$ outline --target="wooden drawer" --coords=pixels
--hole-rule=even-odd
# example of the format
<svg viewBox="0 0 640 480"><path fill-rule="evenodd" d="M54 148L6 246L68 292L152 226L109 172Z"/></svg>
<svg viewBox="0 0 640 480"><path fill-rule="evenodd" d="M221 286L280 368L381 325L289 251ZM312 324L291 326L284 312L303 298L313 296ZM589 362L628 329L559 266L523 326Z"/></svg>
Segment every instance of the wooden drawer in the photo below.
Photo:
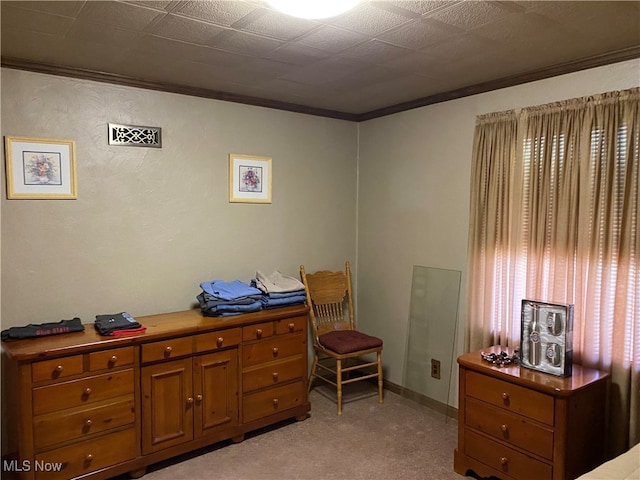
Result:
<svg viewBox="0 0 640 480"><path fill-rule="evenodd" d="M109 369L134 364L134 346L130 347L126 347L113 349L97 352L93 352L89 354L89 367L90 371L96 371L105 369Z"/></svg>
<svg viewBox="0 0 640 480"><path fill-rule="evenodd" d="M203 334L196 335L196 352L200 353L201 352L215 350L237 345L241 343L242 339L242 329L238 328L234 329L229 329Z"/></svg>
<svg viewBox="0 0 640 480"><path fill-rule="evenodd" d="M281 386L245 395L243 399L243 422L249 422L255 420L301 405L304 397L304 382L297 382L290 384Z"/></svg>
<svg viewBox="0 0 640 480"><path fill-rule="evenodd" d="M141 362L145 363L162 360L166 360L183 356L189 355L193 353L193 338L191 335L186 337L177 338L145 344L141 345L142 353Z"/></svg>
<svg viewBox="0 0 640 480"><path fill-rule="evenodd" d="M256 324L248 326L243 327L243 341L261 340L262 339L273 336L274 332L273 326L273 322L263 322L265 323Z"/></svg>
<svg viewBox="0 0 640 480"><path fill-rule="evenodd" d="M304 331L307 321L307 317L297 317L295 318L279 320L276 323L276 334L280 335L284 334L297 332Z"/></svg>
<svg viewBox="0 0 640 480"><path fill-rule="evenodd" d="M36 362L32 364L32 381L37 382L57 379L79 374L83 373L83 358L81 354L72 356L55 359Z"/></svg>
<svg viewBox="0 0 640 480"><path fill-rule="evenodd" d="M51 480L75 478L93 471L97 470L136 458L139 454L136 431L133 427L119 432L99 437L95 439L46 452L36 456L35 479ZM48 465L50 471L45 471Z"/></svg>
<svg viewBox="0 0 640 480"><path fill-rule="evenodd" d="M38 415L67 409L134 393L134 377L132 368L108 373L69 381L33 389L33 414Z"/></svg>
<svg viewBox="0 0 640 480"><path fill-rule="evenodd" d="M281 338L275 337L262 341L250 344L243 345L243 366L249 366L294 355L298 355L307 351L303 348L305 340L301 334L282 336Z"/></svg>
<svg viewBox="0 0 640 480"><path fill-rule="evenodd" d="M86 408L69 409L36 417L34 421L34 442L36 448L47 447L65 441L75 439L130 424L135 423L135 416L134 395L129 395L124 397L92 404Z"/></svg>
<svg viewBox="0 0 640 480"><path fill-rule="evenodd" d="M513 414L502 409L493 407L468 397L465 408L465 420L467 426L481 431L495 438L509 443L549 460L553 460L553 440L554 434L553 430L533 422L525 417Z"/></svg>
<svg viewBox="0 0 640 480"><path fill-rule="evenodd" d="M243 385L243 391L246 392L280 384L291 380L303 378L306 375L304 362L302 356L293 356L291 357L286 357L284 361L270 362L264 366L251 367L244 370L242 375Z"/></svg>
<svg viewBox="0 0 640 480"><path fill-rule="evenodd" d="M502 444L489 439L473 432L466 428L464 432L465 438L465 453L469 456L509 476L523 480L551 480L552 476L553 470L551 465L534 459Z"/></svg>
<svg viewBox="0 0 640 480"><path fill-rule="evenodd" d="M471 371L466 371L466 395L476 398L518 414L526 416L552 426L554 425L554 397L482 374Z"/></svg>

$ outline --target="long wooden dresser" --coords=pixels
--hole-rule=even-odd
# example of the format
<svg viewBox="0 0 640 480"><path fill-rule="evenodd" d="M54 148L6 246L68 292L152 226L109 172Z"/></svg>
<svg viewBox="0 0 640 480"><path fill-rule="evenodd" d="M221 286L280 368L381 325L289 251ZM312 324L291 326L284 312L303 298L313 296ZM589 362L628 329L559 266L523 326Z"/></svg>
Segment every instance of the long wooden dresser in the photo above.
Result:
<svg viewBox="0 0 640 480"><path fill-rule="evenodd" d="M90 323L81 332L3 343L3 385L6 417L1 420L9 444L2 462L2 478L17 478L21 480L52 480L78 478L103 479L126 473L135 478L143 476L148 465L224 440L242 441L245 433L290 418L305 419L310 409L307 394L307 306L299 305L227 317L203 317L199 309L135 318L148 329L144 334L115 338L100 336Z"/></svg>
<svg viewBox="0 0 640 480"><path fill-rule="evenodd" d="M609 373L574 365L572 377L563 378L513 365L500 367L484 361L480 351L459 356L459 403L458 446L454 454L454 470L463 476L472 471L478 476L498 478L504 480L571 480L603 462L605 451L605 428ZM491 347L483 351L488 353L513 352L503 347Z"/></svg>

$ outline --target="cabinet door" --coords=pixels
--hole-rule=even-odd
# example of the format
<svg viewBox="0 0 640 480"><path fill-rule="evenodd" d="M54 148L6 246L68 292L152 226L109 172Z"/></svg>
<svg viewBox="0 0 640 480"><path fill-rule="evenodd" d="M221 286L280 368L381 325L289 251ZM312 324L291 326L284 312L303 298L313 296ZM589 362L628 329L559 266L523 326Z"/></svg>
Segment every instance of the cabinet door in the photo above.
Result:
<svg viewBox="0 0 640 480"><path fill-rule="evenodd" d="M238 386L238 349L232 349L194 357L195 431L196 436L206 435L208 431L219 426L233 426L238 424L239 411Z"/></svg>
<svg viewBox="0 0 640 480"><path fill-rule="evenodd" d="M182 360L177 360L141 368L142 391L143 435L143 454L149 453L192 440L193 436L193 412L194 402L192 388L192 361L190 357Z"/></svg>

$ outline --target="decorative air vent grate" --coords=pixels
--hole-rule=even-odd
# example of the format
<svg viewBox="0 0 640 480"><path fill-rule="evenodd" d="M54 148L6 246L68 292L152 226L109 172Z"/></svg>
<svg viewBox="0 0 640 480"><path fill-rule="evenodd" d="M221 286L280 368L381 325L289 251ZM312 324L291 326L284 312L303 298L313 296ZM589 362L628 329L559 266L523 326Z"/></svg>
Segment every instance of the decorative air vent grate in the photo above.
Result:
<svg viewBox="0 0 640 480"><path fill-rule="evenodd" d="M124 146L134 146L162 148L161 135L161 128L157 127L138 126L115 124L108 124L109 130L109 145Z"/></svg>

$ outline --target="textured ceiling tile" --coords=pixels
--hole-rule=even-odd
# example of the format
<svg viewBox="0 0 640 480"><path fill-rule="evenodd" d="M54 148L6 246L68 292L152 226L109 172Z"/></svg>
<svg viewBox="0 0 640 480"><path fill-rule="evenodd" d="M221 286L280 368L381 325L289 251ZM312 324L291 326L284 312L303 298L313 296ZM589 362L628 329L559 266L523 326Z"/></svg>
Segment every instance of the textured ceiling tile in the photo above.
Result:
<svg viewBox="0 0 640 480"><path fill-rule="evenodd" d="M391 12L378 8L373 4L365 3L358 6L354 9L336 18L333 24L340 27L371 36L377 36L390 29L398 26L412 19L414 16L406 16Z"/></svg>
<svg viewBox="0 0 640 480"><path fill-rule="evenodd" d="M4 16L4 7L11 6L29 10L45 12L57 15L76 17L86 1L3 1L1 2L2 8L2 13Z"/></svg>
<svg viewBox="0 0 640 480"><path fill-rule="evenodd" d="M51 14L43 12L27 10L3 5L1 19L1 25L3 29L15 27L23 30L53 35L64 36L73 23L73 18Z"/></svg>
<svg viewBox="0 0 640 480"><path fill-rule="evenodd" d="M473 30L473 33L511 47L522 48L528 48L533 51L545 45L552 49L555 42L562 41L562 32L558 29L558 25L541 16L534 13L523 13L519 14L513 14L496 21Z"/></svg>
<svg viewBox="0 0 640 480"><path fill-rule="evenodd" d="M25 59L32 61L44 61L47 50L57 43L61 41L63 37L39 33L26 31L19 29L4 27L0 29L1 36L0 43L2 47L2 57ZM46 49L41 46L47 45Z"/></svg>
<svg viewBox="0 0 640 480"><path fill-rule="evenodd" d="M107 25L90 22L75 22L66 36L67 39L73 40L82 43L94 43L103 45L106 48L114 49L115 48L128 48L137 43L143 37L143 33L130 30L126 30Z"/></svg>
<svg viewBox="0 0 640 480"><path fill-rule="evenodd" d="M257 6L241 1L216 0L212 1L191 1L185 2L173 12L183 15L204 20L214 24L227 27L231 26L258 8Z"/></svg>
<svg viewBox="0 0 640 480"><path fill-rule="evenodd" d="M399 58L412 52L410 50L385 43L377 40L371 40L357 45L341 52L341 56L351 56L360 60L376 64L384 63L395 58Z"/></svg>
<svg viewBox="0 0 640 480"><path fill-rule="evenodd" d="M397 78L397 72L390 68L374 65L352 73L351 73L342 77L337 81L333 82L331 81L327 82L326 86L335 90L336 91L348 91L361 88L365 86Z"/></svg>
<svg viewBox="0 0 640 480"><path fill-rule="evenodd" d="M283 40L291 40L307 33L318 27L318 23L309 20L293 18L278 12L268 10L264 10L264 14L240 27L234 26L234 27L242 30L267 36Z"/></svg>
<svg viewBox="0 0 640 480"><path fill-rule="evenodd" d="M283 62L298 65L305 65L321 59L326 58L331 54L328 52L303 45L292 43L288 43L271 52L266 53L263 57Z"/></svg>
<svg viewBox="0 0 640 480"><path fill-rule="evenodd" d="M320 85L337 80L367 67L367 65L356 61L335 56L317 62L307 67L302 67L294 69L281 77L283 79L313 85Z"/></svg>
<svg viewBox="0 0 640 480"><path fill-rule="evenodd" d="M426 0L422 1L404 0L397 0L393 1L389 0L390 1L378 2L372 2L375 4L382 4L382 9L387 5L392 5L398 8L404 9L421 15L459 3L460 3L460 0L455 1L437 0Z"/></svg>
<svg viewBox="0 0 640 480"><path fill-rule="evenodd" d="M164 13L147 7L112 1L88 1L85 5L77 17L82 20L108 24L130 29L141 31L155 20L164 15Z"/></svg>
<svg viewBox="0 0 640 480"><path fill-rule="evenodd" d="M450 37L445 41L430 45L419 51L439 61L456 61L471 56L475 56L485 54L494 50L501 45L472 33L468 33Z"/></svg>
<svg viewBox="0 0 640 480"><path fill-rule="evenodd" d="M299 43L330 52L336 53L363 42L371 38L361 34L340 29L329 26L324 26L298 40Z"/></svg>
<svg viewBox="0 0 640 480"><path fill-rule="evenodd" d="M155 35L185 42L202 45L210 45L218 34L224 31L223 27L215 26L210 24L180 16L168 14L147 31Z"/></svg>
<svg viewBox="0 0 640 480"><path fill-rule="evenodd" d="M256 56L264 55L283 45L284 42L243 32L233 31L225 31L216 37L211 46L220 49L238 53L245 55Z"/></svg>
<svg viewBox="0 0 640 480"><path fill-rule="evenodd" d="M240 60L237 55L221 52L211 48L199 45L190 44L148 34L141 37L136 43L130 45L130 54L137 56L134 58L129 57L128 60L134 63L140 61L140 58L155 58L164 59L165 63L173 63L165 60L169 57L172 61L183 60L188 60L196 62L218 62L222 64L227 64L232 60L239 62ZM128 55L129 51L123 54Z"/></svg>
<svg viewBox="0 0 640 480"><path fill-rule="evenodd" d="M432 56L422 51L417 51L385 63L385 66L401 72L408 72L422 74L427 74L435 68L436 70L438 66L438 60Z"/></svg>
<svg viewBox="0 0 640 480"><path fill-rule="evenodd" d="M428 19L422 20L415 20L393 31L380 36L381 40L403 47L417 50L425 47L431 44L441 42L459 33L454 31L441 24Z"/></svg>
<svg viewBox="0 0 640 480"><path fill-rule="evenodd" d="M509 12L487 1L468 1L466 2L457 4L429 15L429 17L438 21L464 29L469 30L500 19L510 14Z"/></svg>
<svg viewBox="0 0 640 480"><path fill-rule="evenodd" d="M135 5L141 5L156 9L157 10L164 10L166 11L171 10L172 7L177 5L181 2L178 0L130 0L123 3L131 3Z"/></svg>

